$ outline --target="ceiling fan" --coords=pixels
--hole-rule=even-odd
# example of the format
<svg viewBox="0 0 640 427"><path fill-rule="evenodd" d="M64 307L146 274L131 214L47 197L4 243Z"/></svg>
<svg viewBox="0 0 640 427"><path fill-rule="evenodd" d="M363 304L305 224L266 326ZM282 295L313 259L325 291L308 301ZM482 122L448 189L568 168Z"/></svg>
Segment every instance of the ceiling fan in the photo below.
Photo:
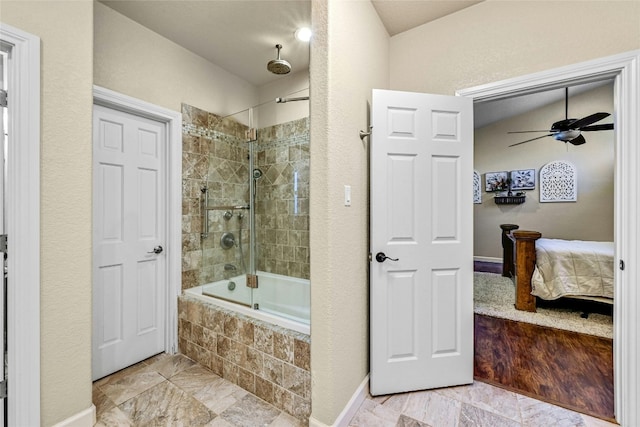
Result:
<svg viewBox="0 0 640 427"><path fill-rule="evenodd" d="M518 131L508 132L509 134L539 132L545 132L548 134L534 138L519 142L508 146L512 147L532 141L550 136L559 141L568 142L574 145L583 145L586 141L585 139L580 132L591 131L611 130L615 128L613 123L594 125L593 124L609 116L611 113L600 112L589 115L580 119L568 118L568 86L565 90L565 119L552 124L550 130Z"/></svg>

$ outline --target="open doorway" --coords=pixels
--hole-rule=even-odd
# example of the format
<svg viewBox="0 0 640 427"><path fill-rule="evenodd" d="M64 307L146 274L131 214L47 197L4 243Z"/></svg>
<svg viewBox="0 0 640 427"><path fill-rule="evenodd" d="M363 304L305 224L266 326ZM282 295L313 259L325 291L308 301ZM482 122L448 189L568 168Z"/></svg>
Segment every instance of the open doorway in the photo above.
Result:
<svg viewBox="0 0 640 427"><path fill-rule="evenodd" d="M614 81L607 79L477 104L474 113L476 127L474 168L481 176L481 196L474 206L474 254L483 271L494 271L489 273L476 273L476 361L475 378L600 418L614 419L613 366L613 258L614 254L615 136L613 131ZM512 279L503 277L501 224L540 232L545 240L538 241L538 246L581 241L580 245L603 248L602 256L610 259L605 263L591 262L591 252L585 268L595 270L588 273L582 269L573 271L576 287L546 294L539 289L537 293L546 299L539 299L536 314L514 309L515 288ZM575 199L554 203L544 202L549 183L540 181L548 165L569 164L576 173ZM585 128L579 140L565 142L556 140L549 130L560 120L584 117L598 118L596 127ZM562 259L554 254L552 268L540 271L549 285L566 286L565 274L569 274ZM583 299L599 293L609 304L582 299L554 298L559 295L580 293ZM507 178L493 186L492 179L495 175ZM599 289L584 289L598 280ZM608 116L591 116L597 112L607 112ZM572 246L572 256L576 256L579 247Z"/></svg>
<svg viewBox="0 0 640 427"><path fill-rule="evenodd" d="M634 423L637 416L635 386L636 381L635 372L637 336L633 333L635 321L634 308L637 298L634 285L637 279L637 272L633 269L624 268L624 260L637 259L637 250L633 243L637 219L636 192L629 183L635 182L637 165L635 142L638 130L636 123L638 93L636 83L638 75L634 72L638 59L639 52L635 51L495 83L457 91L457 95L470 97L476 102L484 102L542 90L564 87L614 77L615 135L615 185L614 210L615 214L614 229L615 243L614 298L614 366L615 412L617 423Z"/></svg>

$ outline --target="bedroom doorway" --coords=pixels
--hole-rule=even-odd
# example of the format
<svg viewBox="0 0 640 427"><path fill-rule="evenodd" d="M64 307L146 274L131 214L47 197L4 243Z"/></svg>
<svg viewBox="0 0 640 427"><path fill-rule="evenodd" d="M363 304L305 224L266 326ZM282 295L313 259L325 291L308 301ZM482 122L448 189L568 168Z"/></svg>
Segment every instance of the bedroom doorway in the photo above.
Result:
<svg viewBox="0 0 640 427"><path fill-rule="evenodd" d="M636 249L629 244L632 237L624 238L623 230L635 230L635 209L630 203L637 198L624 182L633 182L631 160L627 163L623 157L623 153L635 153L632 142L637 129L632 119L637 112L631 100L637 99L639 95L631 91L634 76L629 72L638 59L638 52L630 53L518 78L474 88L458 91L457 95L474 97L474 102L483 103L549 89L555 89L595 81L614 80L613 89L615 93L614 107L615 115L615 154L613 202L615 255L614 270L615 304L614 357L615 417L618 422L628 422L636 417L633 403L637 398L631 390L630 385L635 383L636 379L632 374L635 365L630 361L636 356L633 349L636 340L630 332L633 325L633 314L627 303L622 304L626 297L633 298L637 295L624 284L635 283L636 270L623 273L617 267L620 260L636 258ZM497 150L493 155L500 156L505 152Z"/></svg>
<svg viewBox="0 0 640 427"><path fill-rule="evenodd" d="M584 117L596 112L613 113L614 80L598 81L485 103L475 107L476 132L474 168L482 174L482 202L474 205L475 254L488 255L484 260L502 263L502 224L540 232L543 238L534 244L538 245L576 240L602 243L613 258L614 224L614 134L612 129L595 132L583 132L584 144L574 145L553 139L548 132L509 133L515 131L551 129L552 124L568 117ZM476 343L474 379L495 385L595 417L614 420L613 341L613 305L578 299L533 300L533 307L537 306L536 314L513 309L514 286L511 278L503 277L501 268L499 274L476 273L475 330ZM542 203L541 171L547 164L571 164L577 173L577 200L554 203ZM486 186L489 171L503 171L511 181L512 196L524 197L524 203L498 205L494 199L509 190L490 191ZM605 275L608 285L599 296L612 296L612 271ZM518 173L531 178L514 185ZM611 115L597 124L614 123ZM571 266L554 261L552 267ZM495 293L497 288L504 292L499 298ZM566 289L558 289L556 294L561 295ZM497 146L502 155L495 156ZM546 279L551 271L543 271Z"/></svg>

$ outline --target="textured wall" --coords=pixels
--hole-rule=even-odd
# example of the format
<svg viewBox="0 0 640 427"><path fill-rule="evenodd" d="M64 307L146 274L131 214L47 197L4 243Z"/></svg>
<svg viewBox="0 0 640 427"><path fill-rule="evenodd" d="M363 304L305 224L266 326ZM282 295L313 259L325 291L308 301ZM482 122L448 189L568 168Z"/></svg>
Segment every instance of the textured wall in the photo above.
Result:
<svg viewBox="0 0 640 427"><path fill-rule="evenodd" d="M272 82L263 85L258 88L259 94L259 103L261 106L255 109L254 114L255 123L257 128L264 128L275 125L305 118L309 116L309 101L300 101L278 104L274 104L276 98L281 97L301 97L309 95L309 70L304 70L280 77Z"/></svg>
<svg viewBox="0 0 640 427"><path fill-rule="evenodd" d="M41 268L41 419L44 426L52 425L91 407L91 234L92 90L92 45L93 1L3 1L1 18L3 22L41 38L41 250L41 265L33 268Z"/></svg>
<svg viewBox="0 0 640 427"><path fill-rule="evenodd" d="M457 90L611 55L640 48L640 1L510 1L488 0L391 38L391 89L453 95ZM556 19L549 17L570 17L581 30L570 31Z"/></svg>
<svg viewBox="0 0 640 427"><path fill-rule="evenodd" d="M182 101L222 115L231 114L257 104L258 94L257 89L249 83L198 56L100 3L95 2L94 84L168 108L174 111L180 111Z"/></svg>
<svg viewBox="0 0 640 427"><path fill-rule="evenodd" d="M311 200L310 204L312 324L312 425L332 425L368 372L368 250L368 139L362 142L358 135L359 129L367 129L372 88L388 89L388 36L371 3L358 1L314 0L312 4L312 19L314 32L311 55ZM344 184L352 186L352 206L344 207Z"/></svg>
<svg viewBox="0 0 640 427"><path fill-rule="evenodd" d="M522 229L540 231L544 237L555 238L603 241L613 241L614 213L614 132L604 131L584 133L587 143L578 147L557 141L550 137L509 148L508 145L540 134L507 134L507 130L546 129L554 122L564 118L564 101L476 130L474 168L481 174L491 171L508 171L516 169L536 169L536 189L524 191L528 194L525 203L518 205L496 205L493 199L494 194L482 191L483 203L474 205L474 256L502 258L500 223L518 224ZM566 160L576 167L578 175L578 202L539 203L539 171L542 166L554 160ZM596 112L613 112L613 85L607 85L592 91L572 97L569 102L570 117L583 117ZM611 117L597 123L612 123Z"/></svg>

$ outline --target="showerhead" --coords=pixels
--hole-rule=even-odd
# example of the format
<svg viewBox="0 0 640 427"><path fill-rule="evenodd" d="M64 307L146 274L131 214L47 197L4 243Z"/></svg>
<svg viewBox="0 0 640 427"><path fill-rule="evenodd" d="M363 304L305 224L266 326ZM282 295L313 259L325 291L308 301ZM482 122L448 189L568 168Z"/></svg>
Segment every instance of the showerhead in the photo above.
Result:
<svg viewBox="0 0 640 427"><path fill-rule="evenodd" d="M280 75L289 73L291 70L291 65L287 61L280 58L280 50L282 47L282 45L278 44L276 45L277 53L277 59L271 60L267 65L267 70L275 74L279 74Z"/></svg>
<svg viewBox="0 0 640 427"><path fill-rule="evenodd" d="M253 170L253 179L256 180L262 177L263 173L260 169L257 168Z"/></svg>

